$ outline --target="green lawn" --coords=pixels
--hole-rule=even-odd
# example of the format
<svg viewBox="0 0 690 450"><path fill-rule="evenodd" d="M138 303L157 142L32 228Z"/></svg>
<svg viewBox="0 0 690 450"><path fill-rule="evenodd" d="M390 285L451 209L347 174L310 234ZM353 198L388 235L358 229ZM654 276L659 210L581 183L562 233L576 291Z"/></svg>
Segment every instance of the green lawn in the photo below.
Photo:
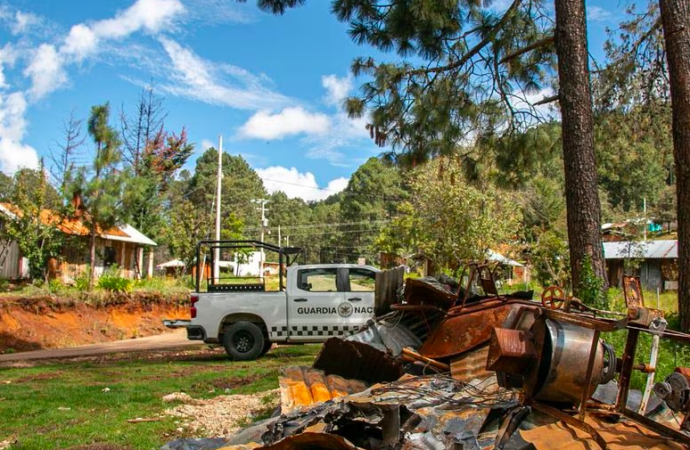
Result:
<svg viewBox="0 0 690 450"><path fill-rule="evenodd" d="M307 345L275 348L260 360L249 362L230 362L221 351L198 350L173 353L134 354L94 359L88 362L50 362L26 368L0 368L0 441L15 437L19 442L10 449L54 449L96 444L106 444L128 449L157 449L164 443L185 435L175 431L178 425L173 422L180 419L165 416L159 422L128 423L128 419L158 417L164 409L172 406L161 401L163 396L175 392L183 391L195 398L210 398L223 394L248 394L277 389L280 369L287 366L310 365L321 345Z"/></svg>

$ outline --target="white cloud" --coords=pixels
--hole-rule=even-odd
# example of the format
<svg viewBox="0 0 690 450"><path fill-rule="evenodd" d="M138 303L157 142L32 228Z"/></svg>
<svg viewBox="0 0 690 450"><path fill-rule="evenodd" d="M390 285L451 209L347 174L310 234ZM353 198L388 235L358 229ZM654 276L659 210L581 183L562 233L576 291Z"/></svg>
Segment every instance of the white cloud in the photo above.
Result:
<svg viewBox="0 0 690 450"><path fill-rule="evenodd" d="M344 99L347 97L353 86L352 79L350 76L339 78L333 74L331 75L322 76L322 85L327 91L325 99L327 104L339 107Z"/></svg>
<svg viewBox="0 0 690 450"><path fill-rule="evenodd" d="M292 107L283 109L280 113L275 114L265 111L260 111L255 114L239 129L239 137L254 138L268 140L281 139L288 136L300 134L315 135L327 133L332 125L329 117L324 114L318 113L310 113L301 107Z"/></svg>
<svg viewBox="0 0 690 450"><path fill-rule="evenodd" d="M0 95L0 171L10 174L14 173L17 169L24 167L34 168L38 166L38 156L36 150L29 146L21 143L26 130L26 122L24 117L27 105L26 100L21 92L16 92L6 96Z"/></svg>
<svg viewBox="0 0 690 450"><path fill-rule="evenodd" d="M327 186L326 191L330 191L329 195L333 195L331 194L341 192L348 186L349 180L348 178L341 177L330 181Z"/></svg>
<svg viewBox="0 0 690 450"><path fill-rule="evenodd" d="M35 149L27 145L0 137L0 171L9 175L14 174L18 169L25 168L37 168L39 164L38 154Z"/></svg>
<svg viewBox="0 0 690 450"><path fill-rule="evenodd" d="M209 149L210 148L217 148L217 144L210 140L206 139L202 139L202 140L199 146L197 146L197 151L201 152L202 153Z"/></svg>
<svg viewBox="0 0 690 450"><path fill-rule="evenodd" d="M322 79L322 85L325 90L324 103L337 111L329 113L309 112L300 106L287 107L278 113L266 111L257 111L238 131L237 136L241 138L252 138L268 140L281 139L289 136L302 135L301 141L308 149L305 156L310 159L324 159L334 166L347 167L352 164L352 158L347 158L342 148L352 149L364 146L373 146L366 129L367 117L352 119L338 107L352 89L352 80L347 76L341 78L335 75L324 75Z"/></svg>
<svg viewBox="0 0 690 450"><path fill-rule="evenodd" d="M326 188L319 187L314 176L311 172L301 173L294 167L289 169L281 166L275 166L264 169L255 169L259 176L263 181L266 188L269 193L280 191L284 192L289 198L301 198L306 201L316 201L324 199L345 189L348 182L348 178L338 178L330 181Z"/></svg>
<svg viewBox="0 0 690 450"><path fill-rule="evenodd" d="M557 115L555 107L558 103L549 103L536 106L531 106L537 103L556 94L554 90L550 87L540 89L539 91L528 93L522 93L516 92L512 93L516 96L517 101L514 101L513 106L519 109L528 109L533 108L535 113L539 115L542 118L551 118Z"/></svg>
<svg viewBox="0 0 690 450"><path fill-rule="evenodd" d="M189 98L211 104L233 107L239 109L270 109L282 106L289 102L288 98L272 90L268 85L271 81L264 77L255 75L239 67L225 64L218 64L201 58L191 50L170 39L159 38L172 64L170 68L165 68L167 74L174 83L160 84L160 89L173 95Z"/></svg>
<svg viewBox="0 0 690 450"><path fill-rule="evenodd" d="M5 66L12 66L16 59L17 53L11 43L8 43L0 49L0 88L4 88L8 87L4 71Z"/></svg>
<svg viewBox="0 0 690 450"><path fill-rule="evenodd" d="M186 11L183 5L179 0L138 0L134 5L119 13L114 18L100 21L95 24L92 28L100 37L107 38L121 38L129 35L135 32L142 30L152 33L157 33L162 29L170 26L174 18Z"/></svg>
<svg viewBox="0 0 690 450"><path fill-rule="evenodd" d="M94 31L88 26L83 24L79 24L72 27L68 35L65 39L63 47L61 49L62 53L69 55L73 55L78 61L80 61L94 53L97 49L99 39Z"/></svg>
<svg viewBox="0 0 690 450"><path fill-rule="evenodd" d="M16 11L14 17L15 21L11 25L10 27L12 34L16 35L24 33L26 31L31 27L40 24L41 21L39 17L33 14L20 11Z"/></svg>
<svg viewBox="0 0 690 450"><path fill-rule="evenodd" d="M607 21L613 17L611 12L603 8L596 6L587 6L587 20L591 22L602 22Z"/></svg>
<svg viewBox="0 0 690 450"><path fill-rule="evenodd" d="M366 127L368 119L366 117L351 119L343 112L338 112L331 117L331 127L327 133L309 136L305 140L309 145L311 149L304 155L310 159L323 159L328 161L332 165L342 167L346 167L352 164L351 158L346 158L346 155L340 149L361 147L362 145L374 147Z"/></svg>
<svg viewBox="0 0 690 450"><path fill-rule="evenodd" d="M136 32L156 33L163 29L172 28L175 19L182 15L186 10L179 0L137 0L132 6L120 12L113 18L90 23L75 24L60 45L43 44L34 51L32 59L24 74L32 79L32 85L30 89L32 100L37 100L65 85L68 81L65 67L69 64L78 63L98 52L103 43L112 40L122 39ZM25 24L31 20L24 18Z"/></svg>
<svg viewBox="0 0 690 450"><path fill-rule="evenodd" d="M32 85L29 91L32 99L39 99L51 92L61 87L67 83L67 75L63 67L64 63L53 45L47 44L41 44L34 53L31 62L24 70L24 74L32 79Z"/></svg>
<svg viewBox="0 0 690 450"><path fill-rule="evenodd" d="M190 19L201 22L208 26L231 23L250 23L255 21L253 5L239 5L234 2L229 2L226 0L186 0L188 15Z"/></svg>

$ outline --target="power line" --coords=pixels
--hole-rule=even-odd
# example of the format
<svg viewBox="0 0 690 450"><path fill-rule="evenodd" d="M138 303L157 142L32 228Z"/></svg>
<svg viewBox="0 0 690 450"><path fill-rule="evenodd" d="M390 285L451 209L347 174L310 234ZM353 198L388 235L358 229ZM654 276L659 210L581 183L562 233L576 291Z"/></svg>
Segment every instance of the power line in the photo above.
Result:
<svg viewBox="0 0 690 450"><path fill-rule="evenodd" d="M385 224L390 222L390 220L377 220L373 221L348 222L334 223L321 223L305 225L299 225L289 226L281 225L281 230L285 231L286 230L307 229L316 228L330 227L351 226L358 225L381 224ZM249 228L244 230L247 232L260 231L260 228ZM269 229L276 229L277 231L277 226L273 227L266 227Z"/></svg>

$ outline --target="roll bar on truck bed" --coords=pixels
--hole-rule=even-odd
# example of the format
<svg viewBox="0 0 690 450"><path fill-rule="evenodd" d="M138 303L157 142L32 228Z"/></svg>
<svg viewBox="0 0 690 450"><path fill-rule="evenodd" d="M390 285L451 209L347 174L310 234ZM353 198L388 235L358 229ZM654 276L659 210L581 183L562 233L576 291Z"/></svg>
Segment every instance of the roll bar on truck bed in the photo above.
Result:
<svg viewBox="0 0 690 450"><path fill-rule="evenodd" d="M208 292L238 291L264 290L263 274L259 274L262 283L241 283L223 284L216 281L221 281L220 274L214 273L216 267L215 260L216 254L221 255L223 250L237 250L258 249L267 250L278 254L279 276L279 290L283 291L285 287L285 267L293 264L302 251L301 247L283 247L256 240L201 240L196 247L196 263L195 292L201 292L202 272L206 272L204 267L207 263L210 268L207 278L207 286ZM236 280L243 277L235 277ZM205 256L209 256L208 261Z"/></svg>

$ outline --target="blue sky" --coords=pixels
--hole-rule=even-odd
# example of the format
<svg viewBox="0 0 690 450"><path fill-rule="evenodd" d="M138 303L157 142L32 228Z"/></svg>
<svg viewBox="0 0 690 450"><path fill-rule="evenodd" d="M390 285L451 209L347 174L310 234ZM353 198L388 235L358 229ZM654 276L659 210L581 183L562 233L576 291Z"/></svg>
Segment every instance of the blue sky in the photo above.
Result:
<svg viewBox="0 0 690 450"><path fill-rule="evenodd" d="M232 154L242 154L264 179L267 188L314 201L346 187L347 179L366 159L382 152L368 137L363 120L351 120L338 108L342 99L356 89L358 83L348 75L350 62L357 56L374 54L371 48L357 46L346 36L347 25L338 22L329 12L330 0L313 0L279 18L260 11L252 0L242 4L227 0L0 0L0 170L11 174L20 166L36 166L39 157L46 157L63 137L63 123L73 111L76 117L86 119L91 106L110 101L114 122L122 108L131 112L142 88L153 81L157 92L165 97L166 129L178 132L184 126L197 149L188 166L209 146L217 146L219 134L224 136L224 150ZM605 27L615 27L627 2L587 1L591 52L600 59Z"/></svg>

